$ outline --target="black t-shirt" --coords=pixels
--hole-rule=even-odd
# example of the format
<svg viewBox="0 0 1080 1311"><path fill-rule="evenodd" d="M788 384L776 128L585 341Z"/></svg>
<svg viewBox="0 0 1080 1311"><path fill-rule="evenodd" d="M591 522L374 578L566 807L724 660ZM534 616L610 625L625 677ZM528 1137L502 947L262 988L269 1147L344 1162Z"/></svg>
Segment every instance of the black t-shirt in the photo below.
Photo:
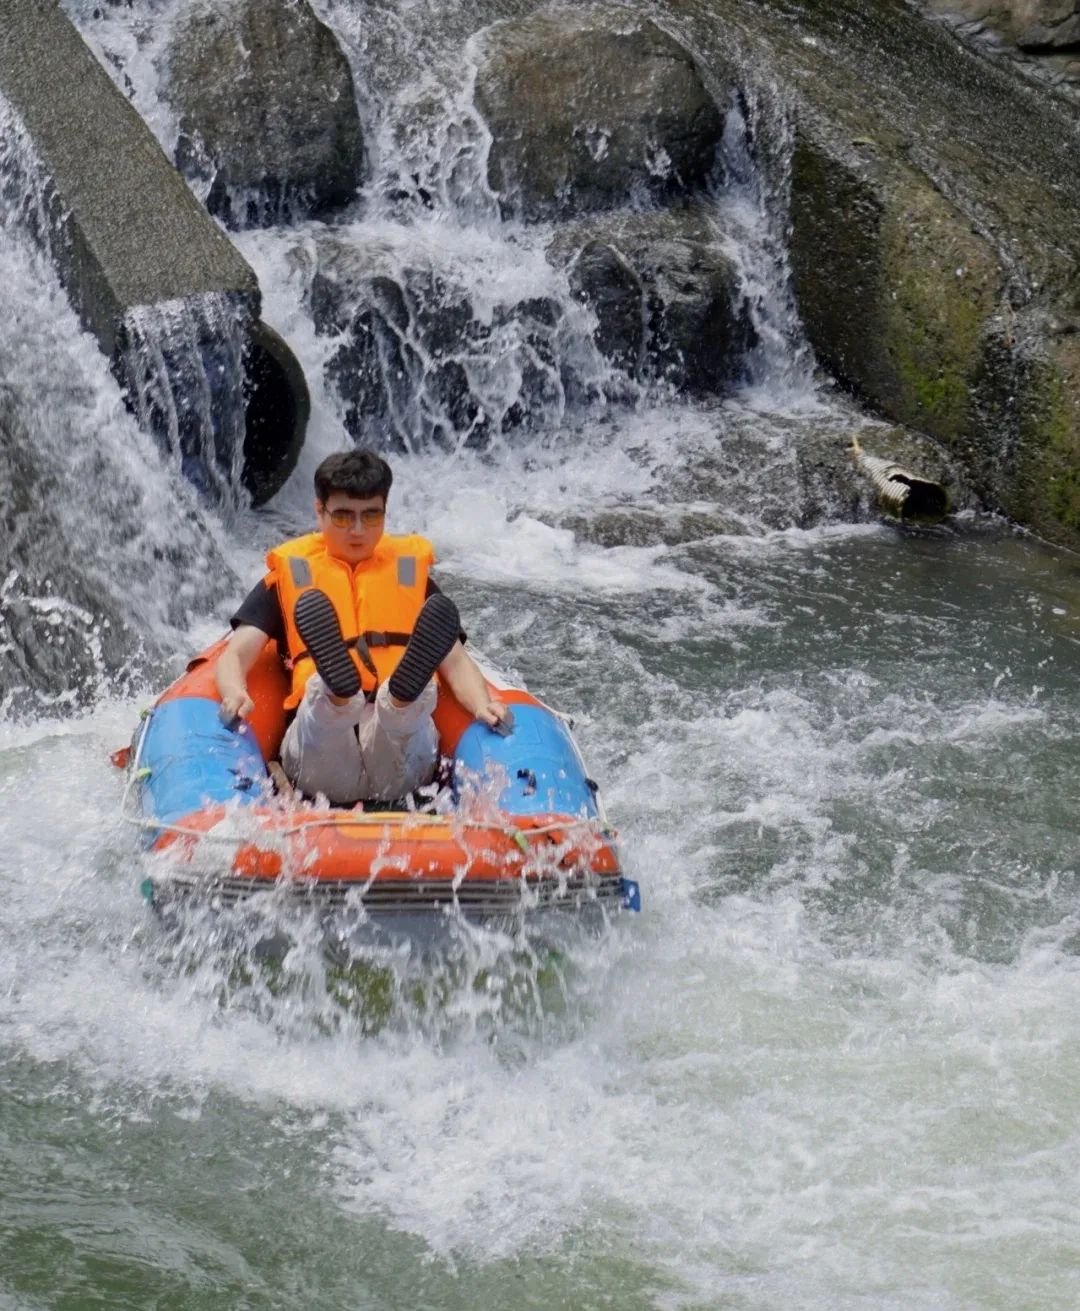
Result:
<svg viewBox="0 0 1080 1311"><path fill-rule="evenodd" d="M264 578L252 588L229 621L233 630L242 625L249 625L265 633L278 644L279 651L286 651L286 639L284 619L277 591L273 582ZM441 591L438 585L429 577L426 588L426 598ZM466 634L462 630L459 635L461 642L466 642Z"/></svg>

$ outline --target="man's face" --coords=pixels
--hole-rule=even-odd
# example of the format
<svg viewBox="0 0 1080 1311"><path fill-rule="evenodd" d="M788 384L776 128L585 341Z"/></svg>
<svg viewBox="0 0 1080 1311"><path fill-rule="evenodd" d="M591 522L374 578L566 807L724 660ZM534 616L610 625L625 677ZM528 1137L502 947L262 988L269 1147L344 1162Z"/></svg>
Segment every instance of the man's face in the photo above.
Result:
<svg viewBox="0 0 1080 1311"><path fill-rule="evenodd" d="M370 559L384 531L385 499L381 496L366 498L355 498L343 493L332 492L324 504L316 500L315 507L317 519L331 555L352 565Z"/></svg>

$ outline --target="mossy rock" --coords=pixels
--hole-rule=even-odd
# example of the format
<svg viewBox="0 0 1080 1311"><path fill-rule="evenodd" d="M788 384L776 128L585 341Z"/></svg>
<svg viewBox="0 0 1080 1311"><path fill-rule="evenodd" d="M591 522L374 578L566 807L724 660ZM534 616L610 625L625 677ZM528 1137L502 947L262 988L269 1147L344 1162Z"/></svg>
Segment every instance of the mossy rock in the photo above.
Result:
<svg viewBox="0 0 1080 1311"><path fill-rule="evenodd" d="M1080 336L1069 334L1052 339L1050 347L1023 361L1011 380L1012 394L1000 398L1002 405L1011 400L1013 439L1002 456L1008 465L1008 492L1004 500L1005 511L1046 538L1080 545Z"/></svg>
<svg viewBox="0 0 1080 1311"><path fill-rule="evenodd" d="M1080 172L1075 165L1075 119L1062 104L966 48L944 25L929 21L903 0L662 0L679 36L707 72L735 67L749 103L769 103L781 86L785 112L775 115L795 128L790 174L792 275L807 334L819 360L877 415L931 434L960 459L982 500L1062 544L1080 548L1075 402L1080 381L1067 331L1080 325ZM787 149L782 132L777 142L757 141L758 156L784 167Z"/></svg>
<svg viewBox="0 0 1080 1311"><path fill-rule="evenodd" d="M970 222L915 169L895 166L887 175L837 157L805 134L798 135L792 167L791 258L795 287L807 334L821 361L842 381L890 419L919 428L958 450L970 444L975 428L971 389L982 364L984 338L996 323L1005 276L995 249L972 229Z"/></svg>

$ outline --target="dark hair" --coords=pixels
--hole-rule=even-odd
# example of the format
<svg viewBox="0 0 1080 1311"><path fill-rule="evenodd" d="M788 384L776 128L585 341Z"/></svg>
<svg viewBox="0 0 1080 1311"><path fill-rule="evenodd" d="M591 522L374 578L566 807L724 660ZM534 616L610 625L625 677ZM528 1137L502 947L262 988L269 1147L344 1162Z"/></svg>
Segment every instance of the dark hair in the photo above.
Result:
<svg viewBox="0 0 1080 1311"><path fill-rule="evenodd" d="M354 449L349 451L332 454L323 460L315 471L314 480L315 493L320 503L324 505L333 493L338 492L360 500L380 496L386 501L393 479L391 468L383 458L369 449Z"/></svg>

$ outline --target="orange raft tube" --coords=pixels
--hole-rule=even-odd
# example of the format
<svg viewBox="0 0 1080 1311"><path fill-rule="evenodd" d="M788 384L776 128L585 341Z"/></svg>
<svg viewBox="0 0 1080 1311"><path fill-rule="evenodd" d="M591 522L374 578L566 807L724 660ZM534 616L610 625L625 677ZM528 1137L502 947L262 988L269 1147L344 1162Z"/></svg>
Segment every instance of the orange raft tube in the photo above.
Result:
<svg viewBox="0 0 1080 1311"><path fill-rule="evenodd" d="M514 729L506 738L471 718L442 686L435 716L447 784L427 809L333 808L293 796L274 764L286 726L287 675L274 643L269 643L247 680L255 708L246 724L223 726L213 671L225 639L197 656L145 716L130 747L115 758L130 770L124 813L143 830L147 846L163 856L142 889L154 904L193 893L231 904L272 888L375 916L455 911L481 919L537 908L639 908L637 886L622 877L613 836L564 720L526 691L503 686L485 669L491 690L513 707Z"/></svg>

